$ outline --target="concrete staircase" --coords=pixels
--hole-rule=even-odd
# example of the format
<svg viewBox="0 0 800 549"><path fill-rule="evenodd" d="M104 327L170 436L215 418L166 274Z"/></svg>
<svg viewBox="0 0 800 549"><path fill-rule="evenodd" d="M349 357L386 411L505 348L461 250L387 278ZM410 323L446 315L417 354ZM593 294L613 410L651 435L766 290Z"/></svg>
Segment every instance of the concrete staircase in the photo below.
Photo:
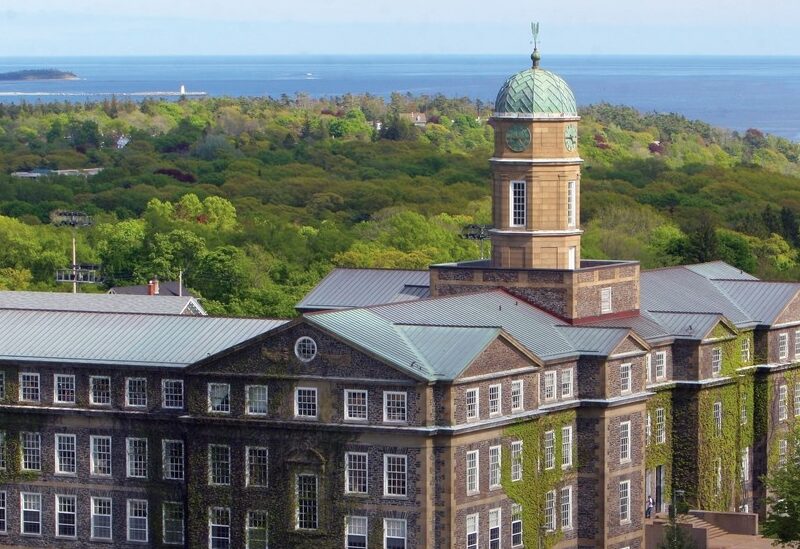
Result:
<svg viewBox="0 0 800 549"><path fill-rule="evenodd" d="M723 536L727 535L727 532L701 519L691 515L679 515L677 521L684 524L689 524L696 528L701 528L706 530L709 547L718 546L712 541Z"/></svg>

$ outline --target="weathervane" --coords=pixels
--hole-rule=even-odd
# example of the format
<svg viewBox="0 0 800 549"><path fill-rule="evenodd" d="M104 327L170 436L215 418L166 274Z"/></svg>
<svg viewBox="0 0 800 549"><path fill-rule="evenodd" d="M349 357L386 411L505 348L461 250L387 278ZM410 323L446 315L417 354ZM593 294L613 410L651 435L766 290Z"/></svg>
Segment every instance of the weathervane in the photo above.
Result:
<svg viewBox="0 0 800 549"><path fill-rule="evenodd" d="M532 52L531 56L532 62L532 66L534 69L538 68L540 59L540 55L538 51L539 22L531 22L532 41L534 46L533 54Z"/></svg>

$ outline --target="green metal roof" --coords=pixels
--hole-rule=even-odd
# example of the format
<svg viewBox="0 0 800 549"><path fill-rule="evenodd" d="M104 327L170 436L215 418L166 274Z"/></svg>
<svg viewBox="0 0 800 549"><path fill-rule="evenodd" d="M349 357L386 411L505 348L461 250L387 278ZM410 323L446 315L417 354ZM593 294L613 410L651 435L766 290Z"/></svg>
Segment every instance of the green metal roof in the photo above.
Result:
<svg viewBox="0 0 800 549"><path fill-rule="evenodd" d="M533 115L538 114L577 116L577 108L573 93L564 80L552 72L537 68L532 68L520 72L510 77L501 88L497 96L494 109L496 113L521 114Z"/></svg>

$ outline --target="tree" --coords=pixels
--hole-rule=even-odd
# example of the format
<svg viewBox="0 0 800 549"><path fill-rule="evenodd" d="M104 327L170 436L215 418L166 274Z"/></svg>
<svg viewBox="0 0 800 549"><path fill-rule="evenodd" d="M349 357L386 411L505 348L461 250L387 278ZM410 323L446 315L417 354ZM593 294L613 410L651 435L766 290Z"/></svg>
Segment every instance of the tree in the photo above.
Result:
<svg viewBox="0 0 800 549"><path fill-rule="evenodd" d="M658 545L658 549L694 549L695 545L680 526L677 521L675 516L671 516L669 521L665 527L664 532L664 540Z"/></svg>
<svg viewBox="0 0 800 549"><path fill-rule="evenodd" d="M787 458L786 463L771 472L765 480L768 488L767 505L767 517L762 523L762 533L766 536L775 539L786 547L800 549L800 484L800 441L800 431L796 427L793 440L789 442L793 450Z"/></svg>
<svg viewBox="0 0 800 549"><path fill-rule="evenodd" d="M719 242L714 225L707 217L704 217L699 224L688 236L688 247L686 260L693 262L700 263L711 261L719 258Z"/></svg>

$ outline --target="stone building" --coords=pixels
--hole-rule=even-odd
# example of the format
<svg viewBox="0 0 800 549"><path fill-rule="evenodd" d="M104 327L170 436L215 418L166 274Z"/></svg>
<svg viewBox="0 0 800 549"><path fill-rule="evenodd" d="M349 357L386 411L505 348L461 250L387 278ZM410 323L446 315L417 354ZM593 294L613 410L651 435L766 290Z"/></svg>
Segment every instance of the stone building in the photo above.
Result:
<svg viewBox="0 0 800 549"><path fill-rule="evenodd" d="M500 90L492 122L497 140L492 161L493 208L492 259L432 266L428 272L336 269L297 305L303 315L291 321L60 310L0 309L0 543L14 547L367 548L644 548L644 501L650 493L662 510L679 488L693 507L763 513L764 488L759 478L789 454L787 433L800 413L800 284L762 282L721 262L640 272L637 262L582 259L579 215L580 171L575 100L563 79L540 68L536 51L532 68L511 77Z"/></svg>

